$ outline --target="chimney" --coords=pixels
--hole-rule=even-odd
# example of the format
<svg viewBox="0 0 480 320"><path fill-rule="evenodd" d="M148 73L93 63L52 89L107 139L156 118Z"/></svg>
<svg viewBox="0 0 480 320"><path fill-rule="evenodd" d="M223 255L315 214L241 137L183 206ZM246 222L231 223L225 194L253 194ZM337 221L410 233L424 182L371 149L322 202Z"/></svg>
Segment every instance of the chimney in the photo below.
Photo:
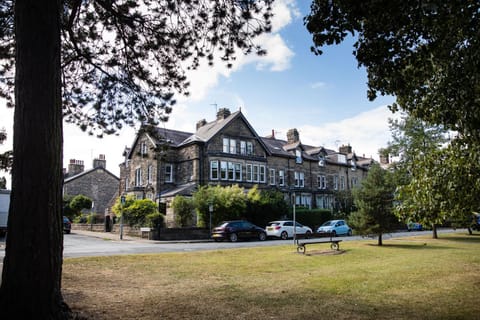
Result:
<svg viewBox="0 0 480 320"><path fill-rule="evenodd" d="M343 154L351 154L352 152L352 147L350 145L344 146L346 145L341 145L343 146L339 147L339 152Z"/></svg>
<svg viewBox="0 0 480 320"><path fill-rule="evenodd" d="M379 154L379 158L380 164L384 165L389 164L389 157L387 153L387 155L383 154Z"/></svg>
<svg viewBox="0 0 480 320"><path fill-rule="evenodd" d="M83 172L84 170L84 163L82 160L70 159L70 162L68 166L68 175L71 176L76 175Z"/></svg>
<svg viewBox="0 0 480 320"><path fill-rule="evenodd" d="M207 124L207 121L205 119L201 119L203 120L198 121L196 125L196 130L197 130Z"/></svg>
<svg viewBox="0 0 480 320"><path fill-rule="evenodd" d="M296 128L288 130L287 135L287 140L288 144L292 144L300 141L299 137L299 133Z"/></svg>
<svg viewBox="0 0 480 320"><path fill-rule="evenodd" d="M225 119L232 114L228 108L220 108L217 113L217 120L221 120Z"/></svg>
<svg viewBox="0 0 480 320"><path fill-rule="evenodd" d="M93 168L97 168L101 167L102 168L106 168L106 161L105 156L104 154L100 154L99 157L94 159L93 162Z"/></svg>

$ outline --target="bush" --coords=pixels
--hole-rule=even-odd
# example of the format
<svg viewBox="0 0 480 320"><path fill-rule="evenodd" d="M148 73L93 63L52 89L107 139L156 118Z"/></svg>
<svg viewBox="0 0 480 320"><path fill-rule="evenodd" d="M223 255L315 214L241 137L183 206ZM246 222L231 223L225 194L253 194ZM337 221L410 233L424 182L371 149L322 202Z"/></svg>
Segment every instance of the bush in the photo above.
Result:
<svg viewBox="0 0 480 320"><path fill-rule="evenodd" d="M185 227L192 226L193 222L193 215L194 207L192 199L177 195L172 202L172 206L174 210L175 221L177 225L181 227Z"/></svg>
<svg viewBox="0 0 480 320"><path fill-rule="evenodd" d="M151 228L156 229L160 228L164 226L165 216L162 214L158 212L153 212L155 213L151 213L146 216L146 225Z"/></svg>
<svg viewBox="0 0 480 320"><path fill-rule="evenodd" d="M296 208L295 212L296 214L296 221L302 224L310 227L314 231L321 225L325 222L329 220L333 219L333 213L328 209L314 209L300 208ZM293 220L293 211L291 208L288 217Z"/></svg>

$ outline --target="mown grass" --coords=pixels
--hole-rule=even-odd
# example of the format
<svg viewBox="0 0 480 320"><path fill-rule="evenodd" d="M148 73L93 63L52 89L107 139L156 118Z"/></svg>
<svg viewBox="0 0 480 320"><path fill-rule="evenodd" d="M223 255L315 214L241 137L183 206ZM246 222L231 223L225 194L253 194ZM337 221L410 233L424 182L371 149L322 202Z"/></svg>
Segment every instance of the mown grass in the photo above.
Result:
<svg viewBox="0 0 480 320"><path fill-rule="evenodd" d="M374 241L342 242L342 254L322 254L327 245L320 245L309 255L298 254L292 245L260 248L181 253L66 259L64 263L63 290L66 301L80 315L93 319L322 319L330 318L341 319L478 319L480 315L478 296L480 285L480 237L455 234L442 236L436 240L425 237L388 240L383 247L376 246Z"/></svg>

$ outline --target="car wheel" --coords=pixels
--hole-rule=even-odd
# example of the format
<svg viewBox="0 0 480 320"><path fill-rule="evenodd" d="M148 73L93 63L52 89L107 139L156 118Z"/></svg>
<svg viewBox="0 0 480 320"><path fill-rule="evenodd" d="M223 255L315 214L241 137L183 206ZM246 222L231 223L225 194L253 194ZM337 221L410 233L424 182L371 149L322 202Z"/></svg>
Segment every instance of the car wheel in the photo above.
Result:
<svg viewBox="0 0 480 320"><path fill-rule="evenodd" d="M262 241L266 240L266 234L262 232L260 233L259 234L259 240Z"/></svg>
<svg viewBox="0 0 480 320"><path fill-rule="evenodd" d="M65 232L66 234L70 234L72 232L70 230L66 230Z"/></svg>
<svg viewBox="0 0 480 320"><path fill-rule="evenodd" d="M305 238L308 239L311 237L311 232L309 231L307 231L305 235Z"/></svg>
<svg viewBox="0 0 480 320"><path fill-rule="evenodd" d="M229 240L232 242L236 242L238 239L238 237L236 233L231 233L229 236Z"/></svg>
<svg viewBox="0 0 480 320"><path fill-rule="evenodd" d="M353 230L349 229L347 234L348 236L352 236L352 231Z"/></svg>
<svg viewBox="0 0 480 320"><path fill-rule="evenodd" d="M288 233L285 231L284 230L281 234L280 238L283 240L286 240L288 237Z"/></svg>

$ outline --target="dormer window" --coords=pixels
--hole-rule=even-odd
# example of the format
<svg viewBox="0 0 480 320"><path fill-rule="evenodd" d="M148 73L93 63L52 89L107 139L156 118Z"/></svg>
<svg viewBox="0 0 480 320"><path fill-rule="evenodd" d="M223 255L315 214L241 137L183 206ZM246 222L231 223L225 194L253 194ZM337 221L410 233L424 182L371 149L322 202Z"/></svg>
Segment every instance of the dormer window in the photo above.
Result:
<svg viewBox="0 0 480 320"><path fill-rule="evenodd" d="M324 167L325 165L325 158L323 156L319 156L319 159L318 164L320 167Z"/></svg>
<svg viewBox="0 0 480 320"><path fill-rule="evenodd" d="M295 153L296 158L296 162L297 164L301 164L303 162L302 155L300 150L296 150Z"/></svg>
<svg viewBox="0 0 480 320"><path fill-rule="evenodd" d="M357 169L357 165L355 160L353 158L351 161L351 170L354 171Z"/></svg>

